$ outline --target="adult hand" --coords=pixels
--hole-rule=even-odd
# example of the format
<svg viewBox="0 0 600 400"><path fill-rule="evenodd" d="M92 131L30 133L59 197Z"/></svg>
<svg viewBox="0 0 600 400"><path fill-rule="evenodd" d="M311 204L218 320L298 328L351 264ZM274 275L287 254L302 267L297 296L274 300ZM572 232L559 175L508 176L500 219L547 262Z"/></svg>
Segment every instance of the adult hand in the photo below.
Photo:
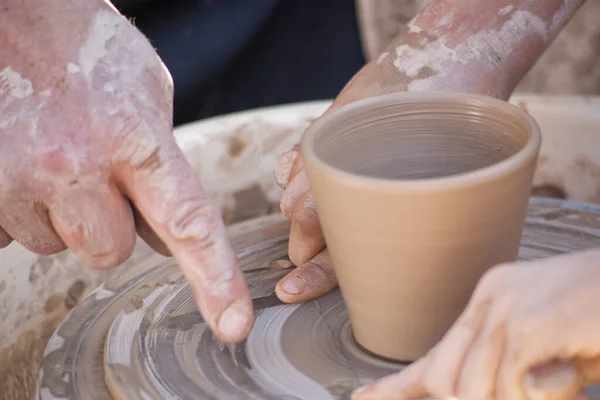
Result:
<svg viewBox="0 0 600 400"><path fill-rule="evenodd" d="M600 318L596 313L600 300L600 250L593 250L540 260L502 265L494 268L484 275L465 310L438 345L424 357L397 374L383 379L354 393L352 400L409 400L432 396L438 399L480 400L484 399L545 400L585 398L584 387L600 381Z"/></svg>
<svg viewBox="0 0 600 400"><path fill-rule="evenodd" d="M220 213L204 194L197 178L172 137L172 81L166 69L145 37L105 1L72 0L67 7L61 0L6 0L0 16L0 114L0 245L5 246L14 239L35 253L51 254L69 247L82 262L95 268L107 268L120 264L132 253L137 233L158 251L173 254L193 289L197 303L209 325L223 341L232 342L244 339L252 324L252 307L247 288L229 243Z"/></svg>
<svg viewBox="0 0 600 400"><path fill-rule="evenodd" d="M554 37L584 1L580 0L565 3L561 0L548 0L528 3L515 0L436 0L409 24L401 34L378 59L367 64L347 85L328 110L365 98L400 91L455 91L481 94L507 100L519 81L526 74ZM281 156L275 175L277 182L284 190L280 204L281 211L291 220L289 256L298 267L279 282L276 289L279 297L285 302L301 302L324 294L336 287L337 283L332 263L329 258L314 201L309 191L309 184L297 146Z"/></svg>

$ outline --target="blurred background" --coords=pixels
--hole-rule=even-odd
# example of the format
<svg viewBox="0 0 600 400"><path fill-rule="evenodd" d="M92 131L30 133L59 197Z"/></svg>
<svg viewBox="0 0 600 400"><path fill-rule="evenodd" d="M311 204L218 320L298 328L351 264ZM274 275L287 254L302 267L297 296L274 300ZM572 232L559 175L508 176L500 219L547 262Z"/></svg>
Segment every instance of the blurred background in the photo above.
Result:
<svg viewBox="0 0 600 400"><path fill-rule="evenodd" d="M171 72L175 86L175 125L220 114L277 104L329 98L336 96L350 78L365 62L359 36L355 0L114 0L114 4L147 36Z"/></svg>
<svg viewBox="0 0 600 400"><path fill-rule="evenodd" d="M389 42L421 8L429 4L430 0L113 0L114 5L148 37L171 72L175 85L175 107L174 116L176 125L226 113L279 104L333 98L358 69L368 60L377 57ZM588 0L520 85L517 92L594 95L600 93L600 0Z"/></svg>

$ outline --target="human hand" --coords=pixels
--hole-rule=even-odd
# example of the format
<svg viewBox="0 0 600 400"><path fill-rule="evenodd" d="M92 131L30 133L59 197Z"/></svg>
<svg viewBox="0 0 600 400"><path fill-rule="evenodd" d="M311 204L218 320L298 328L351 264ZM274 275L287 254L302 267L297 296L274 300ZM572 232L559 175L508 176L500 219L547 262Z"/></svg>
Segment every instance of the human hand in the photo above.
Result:
<svg viewBox="0 0 600 400"><path fill-rule="evenodd" d="M7 0L0 16L0 65L5 65L0 72L0 245L5 246L14 239L35 253L51 254L69 247L82 262L95 268L107 268L120 264L132 253L137 233L158 251L173 254L190 284L203 315L218 337L227 342L239 341L246 336L252 325L252 306L247 287L229 243L219 210L212 205L172 136L172 82L168 72L145 37L105 1L73 0L66 7L62 1Z"/></svg>
<svg viewBox="0 0 600 400"><path fill-rule="evenodd" d="M385 378L353 393L352 400L412 400L432 396L437 399L480 400L485 399L536 400L585 399L584 387L600 381L600 317L596 314L600 300L600 249L537 260L497 266L483 276L465 310L440 342L424 357L397 374Z"/></svg>
<svg viewBox="0 0 600 400"><path fill-rule="evenodd" d="M329 110L369 97L400 91L455 91L486 95L507 101L515 87L583 2L582 0L565 3L561 0L551 0L526 3L515 0L480 0L458 1L436 0L409 24L399 36L379 58L368 63L346 86L335 100ZM280 204L281 211L292 221L289 243L289 257L298 267L279 282L276 289L279 297L285 302L301 302L321 295L333 289L338 284L326 249L315 203L309 191L309 184L297 146L281 157L275 173L277 182L284 190ZM531 20L543 25L544 29L530 29Z"/></svg>

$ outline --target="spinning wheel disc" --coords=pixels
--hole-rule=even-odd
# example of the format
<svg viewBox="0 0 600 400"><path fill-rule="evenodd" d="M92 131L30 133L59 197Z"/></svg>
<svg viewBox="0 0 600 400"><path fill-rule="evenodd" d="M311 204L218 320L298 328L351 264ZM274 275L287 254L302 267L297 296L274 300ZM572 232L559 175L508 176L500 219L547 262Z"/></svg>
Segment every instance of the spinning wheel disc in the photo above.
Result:
<svg viewBox="0 0 600 400"><path fill-rule="evenodd" d="M243 399L345 399L357 387L400 369L403 365L379 359L365 352L354 341L345 307L339 291L303 304L283 305L273 294L274 284L290 270L282 267L286 256L289 225L281 215L271 215L230 227L230 236L255 301L256 323L248 339L239 345L225 345L216 340L197 311L190 289L173 261L154 254L127 274L114 278L90 294L65 320L55 333L46 350L40 372L38 399L137 399L166 398L226 400ZM531 201L519 258L525 260L589 248L600 244L600 207L540 199Z"/></svg>

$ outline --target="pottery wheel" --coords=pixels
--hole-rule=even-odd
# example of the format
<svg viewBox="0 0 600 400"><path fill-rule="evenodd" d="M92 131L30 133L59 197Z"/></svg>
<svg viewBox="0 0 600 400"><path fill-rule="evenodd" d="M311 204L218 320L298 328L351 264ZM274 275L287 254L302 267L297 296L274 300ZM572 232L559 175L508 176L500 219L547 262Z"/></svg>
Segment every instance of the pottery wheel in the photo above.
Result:
<svg viewBox="0 0 600 400"><path fill-rule="evenodd" d="M226 400L243 399L345 399L354 388L400 369L403 365L382 360L365 352L354 341L346 310L339 291L303 304L283 306L272 293L278 279L288 272L290 263L286 261L289 225L281 215L271 215L230 227L230 235L255 300L256 323L248 339L239 345L224 345L217 340L207 328L195 306L191 291L173 261L154 255L125 275L114 278L93 292L71 312L52 337L42 361L37 399L161 399L166 398ZM584 249L600 244L600 207L539 199L531 201L519 258L525 260Z"/></svg>

